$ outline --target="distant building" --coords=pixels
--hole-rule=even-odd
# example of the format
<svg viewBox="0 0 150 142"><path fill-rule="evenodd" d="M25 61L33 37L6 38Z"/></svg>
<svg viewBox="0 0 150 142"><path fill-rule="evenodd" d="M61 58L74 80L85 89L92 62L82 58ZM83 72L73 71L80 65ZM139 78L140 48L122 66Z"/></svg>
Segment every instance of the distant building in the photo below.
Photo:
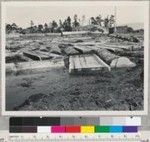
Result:
<svg viewBox="0 0 150 142"><path fill-rule="evenodd" d="M119 26L117 27L116 28L116 32L119 33L124 33L133 32L134 31L131 27L125 26Z"/></svg>
<svg viewBox="0 0 150 142"><path fill-rule="evenodd" d="M119 26L117 27L116 28L116 32L119 33L127 33L128 29L127 31L128 27L126 26Z"/></svg>
<svg viewBox="0 0 150 142"><path fill-rule="evenodd" d="M126 26L117 26L116 28L116 32L119 33L127 33L134 32L134 31L130 26L129 28L126 24ZM110 27L109 30L109 34L113 34L115 32L115 28L114 27Z"/></svg>

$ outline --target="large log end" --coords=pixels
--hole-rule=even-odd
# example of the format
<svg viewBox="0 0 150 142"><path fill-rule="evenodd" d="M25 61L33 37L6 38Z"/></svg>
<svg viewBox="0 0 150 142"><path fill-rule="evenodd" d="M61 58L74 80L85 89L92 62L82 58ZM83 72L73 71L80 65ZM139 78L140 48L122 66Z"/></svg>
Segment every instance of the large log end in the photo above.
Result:
<svg viewBox="0 0 150 142"><path fill-rule="evenodd" d="M119 57L119 58L112 60L111 65L110 63L111 68L128 68L131 67L129 68L134 67L137 65L131 61L129 61L131 60L126 57Z"/></svg>

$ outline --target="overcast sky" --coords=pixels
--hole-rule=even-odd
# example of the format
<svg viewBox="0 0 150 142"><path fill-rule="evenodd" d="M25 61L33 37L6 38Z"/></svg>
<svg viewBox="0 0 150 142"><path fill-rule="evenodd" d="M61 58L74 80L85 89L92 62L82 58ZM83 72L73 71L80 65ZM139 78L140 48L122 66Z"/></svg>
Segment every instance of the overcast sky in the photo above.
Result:
<svg viewBox="0 0 150 142"><path fill-rule="evenodd" d="M114 14L115 5L117 10L116 12L117 14L117 25L123 25L129 23L143 23L145 13L143 3L139 3L135 2L131 4L130 2L124 2L126 3L121 2L117 2L117 4L114 2L106 2L108 3L102 2L95 2L97 1L90 2L84 1L86 2L69 2L65 1L67 2L51 2L47 3L31 2L27 2L25 3L21 2L15 3L13 2L5 3L6 9L6 15L5 22L8 23L15 23L20 26L23 27L30 27L30 23L31 19L35 24L40 24L49 23L53 20L54 20L58 21L59 19L63 20L68 16L74 17L72 15L77 14L79 19L80 18L84 15L85 15L87 22L89 18L93 16L94 17L100 14L103 16L101 17L105 17L108 15Z"/></svg>

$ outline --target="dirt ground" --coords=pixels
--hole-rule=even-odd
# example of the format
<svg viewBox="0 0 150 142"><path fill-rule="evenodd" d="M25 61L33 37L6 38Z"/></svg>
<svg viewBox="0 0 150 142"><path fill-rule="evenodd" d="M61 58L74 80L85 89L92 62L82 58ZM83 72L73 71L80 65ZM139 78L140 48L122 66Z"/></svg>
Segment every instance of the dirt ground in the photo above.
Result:
<svg viewBox="0 0 150 142"><path fill-rule="evenodd" d="M70 75L67 68L60 68L48 70L43 70L39 72L35 72L24 74L6 75L6 110L62 110L143 110L143 95L144 97L143 89L144 91L143 82L143 75L141 74L143 70L143 59L136 57L129 57L130 60L136 63L136 67L132 68L112 69L111 72L98 72L94 74L90 74L86 75L85 74L75 75ZM136 43L118 40L117 42L115 39L105 36L90 36L91 40L89 41L97 43L114 43L124 45L133 45ZM52 43L56 45L61 41L56 37L52 39L43 39L40 41L40 45L48 45ZM18 51L15 47L16 52L25 50L31 46L21 44L22 48L21 46ZM35 42L40 49L39 40L35 40ZM68 37L63 37L65 38L60 38L61 40L68 39ZM137 46L141 46L143 41L140 42ZM88 42L85 40L81 43ZM34 44L31 48L35 48ZM24 42L24 39L20 40ZM28 44L25 41L24 44ZM74 42L70 40L72 43Z"/></svg>

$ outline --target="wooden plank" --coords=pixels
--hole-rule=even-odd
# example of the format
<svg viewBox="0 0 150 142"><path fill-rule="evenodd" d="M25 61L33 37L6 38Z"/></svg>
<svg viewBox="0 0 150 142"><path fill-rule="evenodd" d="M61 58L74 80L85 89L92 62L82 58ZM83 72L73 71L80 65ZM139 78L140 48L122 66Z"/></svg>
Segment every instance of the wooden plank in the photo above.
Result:
<svg viewBox="0 0 150 142"><path fill-rule="evenodd" d="M85 69L90 70L98 70L96 69L101 70L103 68L108 68L106 69L110 71L110 66L108 65L97 56L98 55L92 54L83 54L81 55L76 55L70 56L69 60L70 62L69 71L70 73L75 71L76 70L80 71L81 70ZM72 65L74 64L74 69Z"/></svg>
<svg viewBox="0 0 150 142"><path fill-rule="evenodd" d="M75 57L76 57L74 61L76 67L74 68L77 69L81 69L82 67L80 60L80 55L76 55Z"/></svg>
<svg viewBox="0 0 150 142"><path fill-rule="evenodd" d="M80 60L82 67L82 68L86 68L88 66L85 56L80 55L82 56L80 56Z"/></svg>
<svg viewBox="0 0 150 142"><path fill-rule="evenodd" d="M70 56L69 60L70 58L69 63L69 73L71 73L75 68L74 58L75 57L71 56Z"/></svg>
<svg viewBox="0 0 150 142"><path fill-rule="evenodd" d="M89 68L101 67L101 64L97 62L93 56L94 55L87 57L86 56L86 60L88 63Z"/></svg>

